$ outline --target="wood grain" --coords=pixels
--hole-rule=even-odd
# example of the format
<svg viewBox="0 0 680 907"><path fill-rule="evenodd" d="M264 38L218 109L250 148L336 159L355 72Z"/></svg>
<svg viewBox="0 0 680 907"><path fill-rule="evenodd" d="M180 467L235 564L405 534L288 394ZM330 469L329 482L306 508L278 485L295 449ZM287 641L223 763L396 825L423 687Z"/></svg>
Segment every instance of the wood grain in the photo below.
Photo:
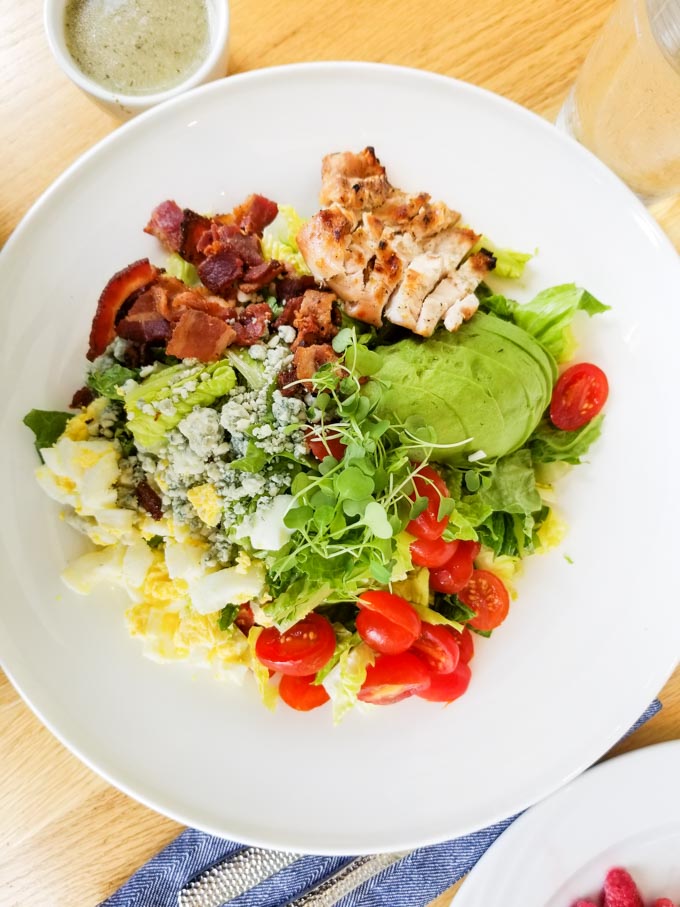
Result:
<svg viewBox="0 0 680 907"><path fill-rule="evenodd" d="M331 5L318 0L232 0L231 73L302 60L361 59L423 68L479 84L553 118L610 5L609 0L514 0L482 0L464 9L445 0L414 4L411 0L357 0ZM4 676L0 677L0 907L90 907L112 893L130 874L179 832L180 826L135 803L88 770L56 741L22 702ZM0 196L0 242L4 242L34 200L70 163L119 124L108 114L98 109L63 76L50 55L43 32L41 0L0 0L1 121L0 167L4 179ZM680 670L662 692L664 711L616 751L680 737ZM680 248L680 199L657 206L653 211L676 245ZM435 902L436 907L445 907L453 889Z"/></svg>

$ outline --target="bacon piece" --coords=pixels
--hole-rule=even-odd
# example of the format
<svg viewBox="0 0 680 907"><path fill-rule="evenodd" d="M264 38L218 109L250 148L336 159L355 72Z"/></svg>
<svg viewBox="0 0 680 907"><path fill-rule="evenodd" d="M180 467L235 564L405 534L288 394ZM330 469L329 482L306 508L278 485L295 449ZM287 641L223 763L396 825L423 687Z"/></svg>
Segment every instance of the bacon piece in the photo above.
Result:
<svg viewBox="0 0 680 907"><path fill-rule="evenodd" d="M295 317L300 308L303 298L302 293L301 295L287 299L283 309L274 324L276 328L286 325L293 326L294 324Z"/></svg>
<svg viewBox="0 0 680 907"><path fill-rule="evenodd" d="M144 480L137 484L135 491L137 499L141 507L151 515L154 520L159 520L163 517L162 503L162 499L146 480Z"/></svg>
<svg viewBox="0 0 680 907"><path fill-rule="evenodd" d="M138 344L149 343L156 344L165 342L172 336L172 328L170 323L156 312L142 312L134 315L130 315L121 320L117 328L117 334L122 338Z"/></svg>
<svg viewBox="0 0 680 907"><path fill-rule="evenodd" d="M203 284L214 294L228 298L229 294L234 294L234 282L242 277L244 272L244 262L232 250L225 249L207 257L198 265L198 273Z"/></svg>
<svg viewBox="0 0 680 907"><path fill-rule="evenodd" d="M233 343L236 337L236 333L234 329L223 321L204 312L193 309L189 309L184 312L174 328L171 339L166 348L166 352L181 359L188 358L195 358L203 362L215 361L219 358L226 347Z"/></svg>
<svg viewBox="0 0 680 907"><path fill-rule="evenodd" d="M228 250L233 252L242 259L245 265L252 266L261 264L263 260L259 238L254 235L248 235L242 232L239 228L232 224L225 225L217 221L213 221L209 232L204 233L199 242L197 248L204 256L211 256L221 251Z"/></svg>
<svg viewBox="0 0 680 907"><path fill-rule="evenodd" d="M271 283L281 272L284 266L276 260L269 260L248 268L240 285L240 289L246 293L251 293Z"/></svg>
<svg viewBox="0 0 680 907"><path fill-rule="evenodd" d="M236 311L234 304L214 295L206 295L192 290L188 290L174 297L169 304L169 320L174 322L179 320L184 312L188 309L198 310L217 318L225 320L235 317Z"/></svg>
<svg viewBox="0 0 680 907"><path fill-rule="evenodd" d="M90 361L102 354L115 336L116 317L123 306L130 297L152 283L158 275L158 270L146 259L140 259L114 274L105 286L99 299L90 334L87 357Z"/></svg>
<svg viewBox="0 0 680 907"><path fill-rule="evenodd" d="M242 204L236 207L233 212L234 221L241 229L250 234L261 234L265 227L269 225L276 217L278 213L278 204L258 194L251 194Z"/></svg>
<svg viewBox="0 0 680 907"><path fill-rule="evenodd" d="M197 250L205 233L211 229L211 220L203 215L198 214L190 209L184 209L180 232L179 254L187 261L198 266L205 256Z"/></svg>
<svg viewBox="0 0 680 907"><path fill-rule="evenodd" d="M292 275L288 273L275 282L274 291L277 301L283 302L296 297L301 297L307 289L314 289L317 285L315 279L310 275ZM293 322L281 322L284 324Z"/></svg>
<svg viewBox="0 0 680 907"><path fill-rule="evenodd" d="M314 385L309 381L324 364L337 361L339 357L335 352L330 344L318 344L320 345L301 346L297 348L294 354L293 365L298 379L303 380L303 387L308 391L314 391Z"/></svg>
<svg viewBox="0 0 680 907"><path fill-rule="evenodd" d="M74 393L69 408L76 409L87 407L96 397L95 393L89 386L83 386Z"/></svg>
<svg viewBox="0 0 680 907"><path fill-rule="evenodd" d="M158 238L167 249L173 252L179 252L181 240L181 226L184 215L182 210L174 200L166 200L155 207L148 222L143 231Z"/></svg>
<svg viewBox="0 0 680 907"><path fill-rule="evenodd" d="M268 327L272 317L272 311L266 303L255 303L247 306L238 315L233 327L236 333L235 345L242 346L250 346L256 343L268 333Z"/></svg>
<svg viewBox="0 0 680 907"><path fill-rule="evenodd" d="M161 313L161 304L166 298L166 294L163 288L158 285L154 285L140 294L127 313L116 325L116 332L118 336L136 343L158 343L168 340L172 332L170 324Z"/></svg>
<svg viewBox="0 0 680 907"><path fill-rule="evenodd" d="M293 318L293 325L298 333L292 347L294 351L300 346L308 346L327 343L337 334L338 330L333 319L336 298L333 293L311 290L307 290L302 298Z"/></svg>

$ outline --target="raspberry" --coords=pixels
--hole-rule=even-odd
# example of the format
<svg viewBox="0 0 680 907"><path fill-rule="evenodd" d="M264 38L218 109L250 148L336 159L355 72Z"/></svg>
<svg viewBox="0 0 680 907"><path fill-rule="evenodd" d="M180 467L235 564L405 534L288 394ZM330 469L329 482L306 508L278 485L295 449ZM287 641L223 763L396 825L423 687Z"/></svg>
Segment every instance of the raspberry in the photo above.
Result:
<svg viewBox="0 0 680 907"><path fill-rule="evenodd" d="M605 878L603 907L644 907L641 896L630 874L624 868L614 868L609 870Z"/></svg>

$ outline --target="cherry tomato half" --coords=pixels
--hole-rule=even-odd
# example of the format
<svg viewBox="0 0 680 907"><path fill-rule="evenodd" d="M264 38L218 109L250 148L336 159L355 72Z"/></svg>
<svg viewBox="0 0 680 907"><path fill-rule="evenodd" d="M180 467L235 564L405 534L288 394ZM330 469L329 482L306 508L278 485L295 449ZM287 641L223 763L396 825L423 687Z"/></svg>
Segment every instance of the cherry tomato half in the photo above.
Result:
<svg viewBox="0 0 680 907"><path fill-rule="evenodd" d="M306 442L310 451L315 458L321 461L330 455L339 461L343 458L346 449L346 445L342 442L338 433L333 431L332 426L326 428L322 435L312 428L306 436Z"/></svg>
<svg viewBox="0 0 680 907"><path fill-rule="evenodd" d="M431 701L440 702L450 702L462 696L466 691L469 685L471 677L471 670L465 662L461 661L453 672L448 674L432 674L430 686L415 693L418 697Z"/></svg>
<svg viewBox="0 0 680 907"><path fill-rule="evenodd" d="M421 627L421 621L417 613L411 604L403 598L395 594L381 590L373 590L361 593L357 603L360 609L367 609L378 614L407 631L416 639L420 633Z"/></svg>
<svg viewBox="0 0 680 907"><path fill-rule="evenodd" d="M374 665L368 666L366 678L357 697L362 701L382 705L397 702L427 688L430 683L430 676L424 663L415 655L406 652L398 655L382 655L377 658Z"/></svg>
<svg viewBox="0 0 680 907"><path fill-rule="evenodd" d="M326 664L334 653L336 642L335 634L331 623L322 615L311 613L283 633L274 627L264 629L257 639L255 647L256 654L261 663L271 670L278 671L285 675L301 676L314 674Z"/></svg>
<svg viewBox="0 0 680 907"><path fill-rule="evenodd" d="M432 540L421 538L411 543L410 548L411 559L414 565L432 568L437 568L443 566L454 554L459 544L457 540L448 542L440 538Z"/></svg>
<svg viewBox="0 0 680 907"><path fill-rule="evenodd" d="M299 711L309 711L323 705L330 697L322 685L315 685L311 682L315 679L315 674L301 676L285 675L281 678L279 686L279 693L282 700L290 707Z"/></svg>
<svg viewBox="0 0 680 907"><path fill-rule="evenodd" d="M360 636L371 648L380 653L387 654L398 654L409 649L416 638L411 630L406 628L399 624L392 621L380 614L367 609L361 609L356 619L356 629Z"/></svg>
<svg viewBox="0 0 680 907"><path fill-rule="evenodd" d="M471 580L458 594L459 600L476 612L476 616L468 622L469 626L475 629L486 631L493 630L503 622L509 612L509 594L503 582L493 573L482 570L475 570Z"/></svg>
<svg viewBox="0 0 680 907"><path fill-rule="evenodd" d="M553 391L550 407L550 419L558 429L572 431L582 427L600 413L607 399L609 390L606 374L597 366L590 363L581 363L570 366L559 378Z"/></svg>
<svg viewBox="0 0 680 907"><path fill-rule="evenodd" d="M419 656L426 664L430 672L434 674L450 674L455 670L459 662L461 653L452 629L446 626L423 623L420 636L413 644L410 651Z"/></svg>
<svg viewBox="0 0 680 907"><path fill-rule="evenodd" d="M473 563L475 551L473 542L460 542L453 556L441 567L430 571L430 589L446 594L452 594L460 592L468 583L472 577L474 568Z"/></svg>
<svg viewBox="0 0 680 907"><path fill-rule="evenodd" d="M406 530L419 539L435 540L441 537L448 523L448 516L439 521L438 515L441 499L449 496L448 487L441 476L428 465L420 468L413 478L415 493L413 499L420 497L427 497L428 503L426 510L413 520L408 523Z"/></svg>
<svg viewBox="0 0 680 907"><path fill-rule="evenodd" d="M474 646L473 635L469 629L466 627L460 632L451 628L451 631L458 644L460 652L460 660L466 664L470 662L474 655Z"/></svg>

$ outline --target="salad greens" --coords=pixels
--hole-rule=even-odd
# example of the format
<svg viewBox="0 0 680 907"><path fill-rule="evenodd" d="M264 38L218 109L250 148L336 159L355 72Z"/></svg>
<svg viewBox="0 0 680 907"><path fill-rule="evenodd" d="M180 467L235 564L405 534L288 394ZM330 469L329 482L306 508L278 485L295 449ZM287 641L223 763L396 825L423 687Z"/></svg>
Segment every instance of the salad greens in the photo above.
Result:
<svg viewBox="0 0 680 907"><path fill-rule="evenodd" d="M297 396L288 396L289 382L279 383L294 364L296 328L265 329L252 347L229 347L218 362L179 361L154 348L129 359L112 344L91 364L86 382L98 401L78 416L34 409L24 418L46 460L37 477L47 492L73 509L72 522L104 549L94 580L91 561L69 572L71 587L83 592L114 574L135 602L127 616L131 634L143 636L153 657L195 657L222 666L251 666L263 702L273 708L279 694L255 648L265 627L285 631L315 610L333 625L335 652L313 679L331 695L336 721L353 705L377 655L357 631L357 599L368 590L390 590L406 600L424 624L462 631L477 612L456 594L435 593L434 575L412 546L420 515L448 522L437 543L479 542L476 568L492 572L509 586L522 558L555 542L562 528L549 504L551 476L581 461L602 430L601 414L573 432L559 430L548 417L559 366L574 353L573 321L579 313L595 315L609 308L572 283L542 291L522 305L481 285L476 291L481 308L453 333L441 327L427 341L394 327L377 330L347 317L333 324L332 358L312 375L295 381ZM303 221L292 207L282 205L261 239L263 255L287 264L298 276L311 274L295 240ZM518 279L531 255L495 247L484 235L475 248L493 252L497 276ZM165 272L192 287L200 284L196 268L173 253ZM449 493L433 504L421 471L432 464ZM286 299L271 283L258 297L278 316ZM329 455L315 454L313 442L328 443ZM256 624L244 631L243 607Z"/></svg>
<svg viewBox="0 0 680 907"><path fill-rule="evenodd" d="M481 300L482 309L502 319L506 319L513 322L538 341L545 350L558 362L563 362L571 358L574 350L574 340L571 328L573 318L579 310L591 316L606 311L610 308L603 304L586 290L573 284L564 284L541 291L529 302L520 304L503 296L488 292Z"/></svg>
<svg viewBox="0 0 680 907"><path fill-rule="evenodd" d="M187 367L182 364L160 368L129 390L122 392L129 421L129 427L138 445L152 451L160 447L168 431L178 425L195 407L208 406L217 399L226 395L236 384L236 375L230 365L222 361Z"/></svg>
<svg viewBox="0 0 680 907"><path fill-rule="evenodd" d="M33 409L24 417L23 422L35 434L35 447L39 454L41 449L51 447L63 433L68 421L72 418L73 414L56 411L49 411Z"/></svg>

